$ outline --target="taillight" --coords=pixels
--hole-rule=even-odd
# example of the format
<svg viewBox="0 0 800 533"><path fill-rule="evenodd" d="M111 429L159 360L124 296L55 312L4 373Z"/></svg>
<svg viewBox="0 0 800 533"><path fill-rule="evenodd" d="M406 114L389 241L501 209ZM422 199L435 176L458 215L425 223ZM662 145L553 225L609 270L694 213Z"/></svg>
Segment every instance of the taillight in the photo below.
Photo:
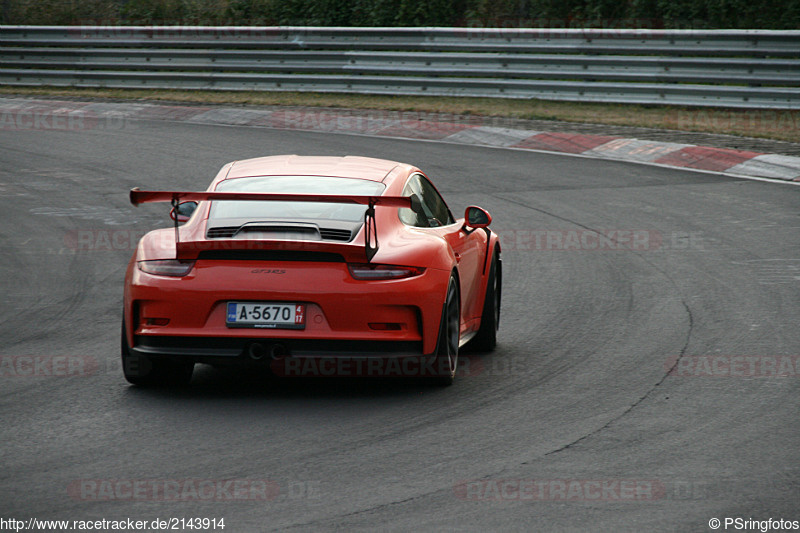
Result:
<svg viewBox="0 0 800 533"><path fill-rule="evenodd" d="M156 260L138 261L138 268L144 272L154 275L180 277L188 275L196 261L183 261L172 259L170 260Z"/></svg>
<svg viewBox="0 0 800 533"><path fill-rule="evenodd" d="M408 278L420 275L425 271L425 268L404 266L389 265L357 264L347 264L352 277L359 280L387 280Z"/></svg>

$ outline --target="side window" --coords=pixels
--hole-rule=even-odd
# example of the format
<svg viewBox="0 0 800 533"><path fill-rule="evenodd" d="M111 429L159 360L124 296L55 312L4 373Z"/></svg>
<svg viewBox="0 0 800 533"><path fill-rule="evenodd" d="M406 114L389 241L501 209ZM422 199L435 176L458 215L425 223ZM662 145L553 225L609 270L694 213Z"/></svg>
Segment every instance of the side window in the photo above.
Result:
<svg viewBox="0 0 800 533"><path fill-rule="evenodd" d="M422 190L422 206L428 216L428 220L431 227L446 226L455 222L453 216L437 190L428 180L421 176L419 179Z"/></svg>
<svg viewBox="0 0 800 533"><path fill-rule="evenodd" d="M404 208L399 210L400 220L406 224L418 227L437 227L451 224L455 221L442 198L430 182L423 176L416 174L410 178L403 191L403 196L417 195L421 201L422 213L416 213L410 209Z"/></svg>
<svg viewBox="0 0 800 533"><path fill-rule="evenodd" d="M406 225L418 227L429 227L428 220L426 214L418 213L408 208L400 208L398 212L400 220ZM408 181L401 195L407 197L413 194L422 199L422 193L420 183L419 175L413 175Z"/></svg>

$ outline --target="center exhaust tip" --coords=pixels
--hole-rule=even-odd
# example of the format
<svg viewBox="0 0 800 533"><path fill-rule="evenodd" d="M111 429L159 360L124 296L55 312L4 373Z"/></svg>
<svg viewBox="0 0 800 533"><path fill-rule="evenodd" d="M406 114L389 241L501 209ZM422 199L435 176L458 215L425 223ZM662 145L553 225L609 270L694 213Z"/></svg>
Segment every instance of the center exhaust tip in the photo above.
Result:
<svg viewBox="0 0 800 533"><path fill-rule="evenodd" d="M267 352L266 348L263 344L257 343L252 343L248 348L248 353L249 357L253 360L260 360L266 356Z"/></svg>
<svg viewBox="0 0 800 533"><path fill-rule="evenodd" d="M285 345L279 343L273 345L270 351L270 356L271 354L272 359L281 359L289 356L289 351Z"/></svg>

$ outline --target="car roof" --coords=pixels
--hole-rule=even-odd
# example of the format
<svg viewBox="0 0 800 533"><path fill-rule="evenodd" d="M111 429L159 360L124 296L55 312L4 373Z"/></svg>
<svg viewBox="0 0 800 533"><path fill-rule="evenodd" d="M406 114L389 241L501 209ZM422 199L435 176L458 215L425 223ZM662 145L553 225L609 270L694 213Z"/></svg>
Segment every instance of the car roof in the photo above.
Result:
<svg viewBox="0 0 800 533"><path fill-rule="evenodd" d="M261 157L233 162L227 174L224 179L231 179L256 176L287 175L319 176L338 177L360 179L382 182L392 170L399 165L412 168L394 161L364 157L350 156L338 157L316 156L280 155L276 156Z"/></svg>

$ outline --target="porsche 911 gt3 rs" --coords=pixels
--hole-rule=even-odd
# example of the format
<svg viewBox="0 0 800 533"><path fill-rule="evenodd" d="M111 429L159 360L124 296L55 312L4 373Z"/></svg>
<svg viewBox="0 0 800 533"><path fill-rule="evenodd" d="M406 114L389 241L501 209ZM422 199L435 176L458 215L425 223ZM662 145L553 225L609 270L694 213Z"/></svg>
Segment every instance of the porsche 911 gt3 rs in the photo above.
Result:
<svg viewBox="0 0 800 533"><path fill-rule="evenodd" d="M267 365L277 374L292 375L291 369L315 368L336 375L400 375L430 378L442 384L452 384L457 369L459 348L468 342L481 352L494 349L500 314L502 267L498 237L489 228L492 216L479 206L467 207L463 219L456 219L428 177L417 167L392 161L359 157L271 156L225 164L205 192L131 190L131 203L170 202L174 226L149 232L140 241L126 271L121 346L124 375L129 382L141 385L189 383L195 363L218 365ZM324 360L332 364L305 366L298 363Z"/></svg>

